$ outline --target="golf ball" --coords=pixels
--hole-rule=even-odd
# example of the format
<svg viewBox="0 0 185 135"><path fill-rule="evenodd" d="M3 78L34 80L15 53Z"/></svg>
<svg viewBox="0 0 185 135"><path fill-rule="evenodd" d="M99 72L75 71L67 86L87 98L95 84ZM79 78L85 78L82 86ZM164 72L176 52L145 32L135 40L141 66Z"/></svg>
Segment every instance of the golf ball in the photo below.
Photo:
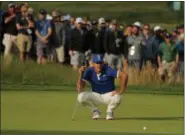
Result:
<svg viewBox="0 0 185 135"><path fill-rule="evenodd" d="M148 128L144 126L143 129L144 130L146 130Z"/></svg>

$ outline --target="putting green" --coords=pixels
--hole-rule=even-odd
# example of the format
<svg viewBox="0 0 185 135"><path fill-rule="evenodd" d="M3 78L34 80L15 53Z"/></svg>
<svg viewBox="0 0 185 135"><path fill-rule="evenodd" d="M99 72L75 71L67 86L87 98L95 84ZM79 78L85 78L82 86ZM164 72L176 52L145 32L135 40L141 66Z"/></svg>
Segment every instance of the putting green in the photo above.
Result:
<svg viewBox="0 0 185 135"><path fill-rule="evenodd" d="M1 129L3 135L50 135L48 134L55 135L90 135L94 134L97 135L103 134L110 135L171 135L182 135L184 131L183 130L184 115L183 114L183 95L163 95L141 94L134 94L128 93L123 96L122 104L119 107L115 112L116 120L112 121L106 121L105 119L101 119L96 121L91 120L91 112L86 108L80 105L77 109L76 117L76 121L72 121L71 119L75 104L76 94L75 92L47 91L1 91ZM102 113L102 117L105 117L106 106L100 106ZM143 130L144 125L148 129Z"/></svg>

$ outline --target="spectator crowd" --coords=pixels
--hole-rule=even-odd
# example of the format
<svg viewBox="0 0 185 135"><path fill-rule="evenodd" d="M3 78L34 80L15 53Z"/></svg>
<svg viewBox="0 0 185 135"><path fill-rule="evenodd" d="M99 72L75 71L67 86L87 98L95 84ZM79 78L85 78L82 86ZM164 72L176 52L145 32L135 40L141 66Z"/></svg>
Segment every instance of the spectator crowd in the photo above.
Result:
<svg viewBox="0 0 185 135"><path fill-rule="evenodd" d="M153 69L159 72L158 73L163 81L168 76L170 82L174 81L176 75L183 77L184 71L184 24L178 25L169 33L166 29L159 26L151 27L150 24L142 24L138 21L132 24L124 26L115 19L110 20L102 17L97 20L91 20L87 17L78 17L76 18L68 14L62 14L56 10L52 11L51 15L44 9L39 9L38 16L34 16L34 9L32 8L26 3L19 5L12 3L8 3L8 11L0 11L0 22L1 20L0 32L1 50L4 54L4 59L12 54L12 48L17 48L20 60L23 61L30 59L36 60L38 64L55 61L61 65L70 64L75 70L85 64L90 66L92 56L96 54L100 54L104 56L104 62L115 68L120 69L124 68L125 72L129 71L130 67L133 67L140 72L143 70L143 66L147 65L147 63L151 63Z"/></svg>

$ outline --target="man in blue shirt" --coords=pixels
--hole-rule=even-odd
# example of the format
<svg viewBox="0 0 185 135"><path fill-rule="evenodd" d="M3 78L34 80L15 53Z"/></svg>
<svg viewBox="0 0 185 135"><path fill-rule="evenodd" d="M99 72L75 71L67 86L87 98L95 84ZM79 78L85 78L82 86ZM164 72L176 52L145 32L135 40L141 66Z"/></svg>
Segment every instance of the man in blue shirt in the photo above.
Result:
<svg viewBox="0 0 185 135"><path fill-rule="evenodd" d="M44 60L44 58L48 55L50 47L49 49L49 43L51 38L52 32L52 28L51 21L46 19L46 17L47 13L45 9L40 9L39 14L39 19L36 23L36 27L37 45L36 50L37 48L37 54L38 58L37 60L38 64L43 64Z"/></svg>
<svg viewBox="0 0 185 135"><path fill-rule="evenodd" d="M113 112L116 107L120 104L121 100L121 94L125 91L127 84L128 75L124 72L123 72L113 69L109 66L103 63L103 55L94 55L93 58L92 63L93 61L93 66L89 68L84 71L84 67L79 68L79 78L77 84L77 88L79 93L78 98L79 103L83 104L83 105L88 107L92 110L93 114L93 119L97 119L100 118L100 112L96 106L100 104L106 104L108 105L107 110L107 114L106 118L107 120L111 120L115 117L113 117ZM90 83L92 88L92 92L84 91L83 90L84 86L88 82ZM120 79L120 90L116 90L114 81L116 77L117 78Z"/></svg>

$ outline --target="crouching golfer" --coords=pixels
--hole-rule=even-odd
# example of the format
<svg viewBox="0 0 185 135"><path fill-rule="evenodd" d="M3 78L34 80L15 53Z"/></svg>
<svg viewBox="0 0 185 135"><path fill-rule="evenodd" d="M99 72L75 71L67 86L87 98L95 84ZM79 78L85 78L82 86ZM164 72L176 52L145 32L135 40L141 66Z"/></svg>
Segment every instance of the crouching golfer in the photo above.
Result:
<svg viewBox="0 0 185 135"><path fill-rule="evenodd" d="M107 65L103 63L103 56L101 55L94 55L92 62L93 62L93 67L91 67L85 70L86 69L82 66L79 70L79 76L77 84L77 88L79 93L78 98L78 102L85 106L86 106L92 110L93 114L92 119L96 119L100 118L100 112L98 108L97 109L97 105L102 104L106 104L108 105L106 119L110 120L114 119L113 114L113 112L120 103L121 101L121 96L125 90L126 89L128 76L125 72L123 72L113 69ZM88 81L90 83L92 88L92 92L84 91L83 89L85 85ZM120 89L116 91L114 81L115 78L118 78L120 83Z"/></svg>

